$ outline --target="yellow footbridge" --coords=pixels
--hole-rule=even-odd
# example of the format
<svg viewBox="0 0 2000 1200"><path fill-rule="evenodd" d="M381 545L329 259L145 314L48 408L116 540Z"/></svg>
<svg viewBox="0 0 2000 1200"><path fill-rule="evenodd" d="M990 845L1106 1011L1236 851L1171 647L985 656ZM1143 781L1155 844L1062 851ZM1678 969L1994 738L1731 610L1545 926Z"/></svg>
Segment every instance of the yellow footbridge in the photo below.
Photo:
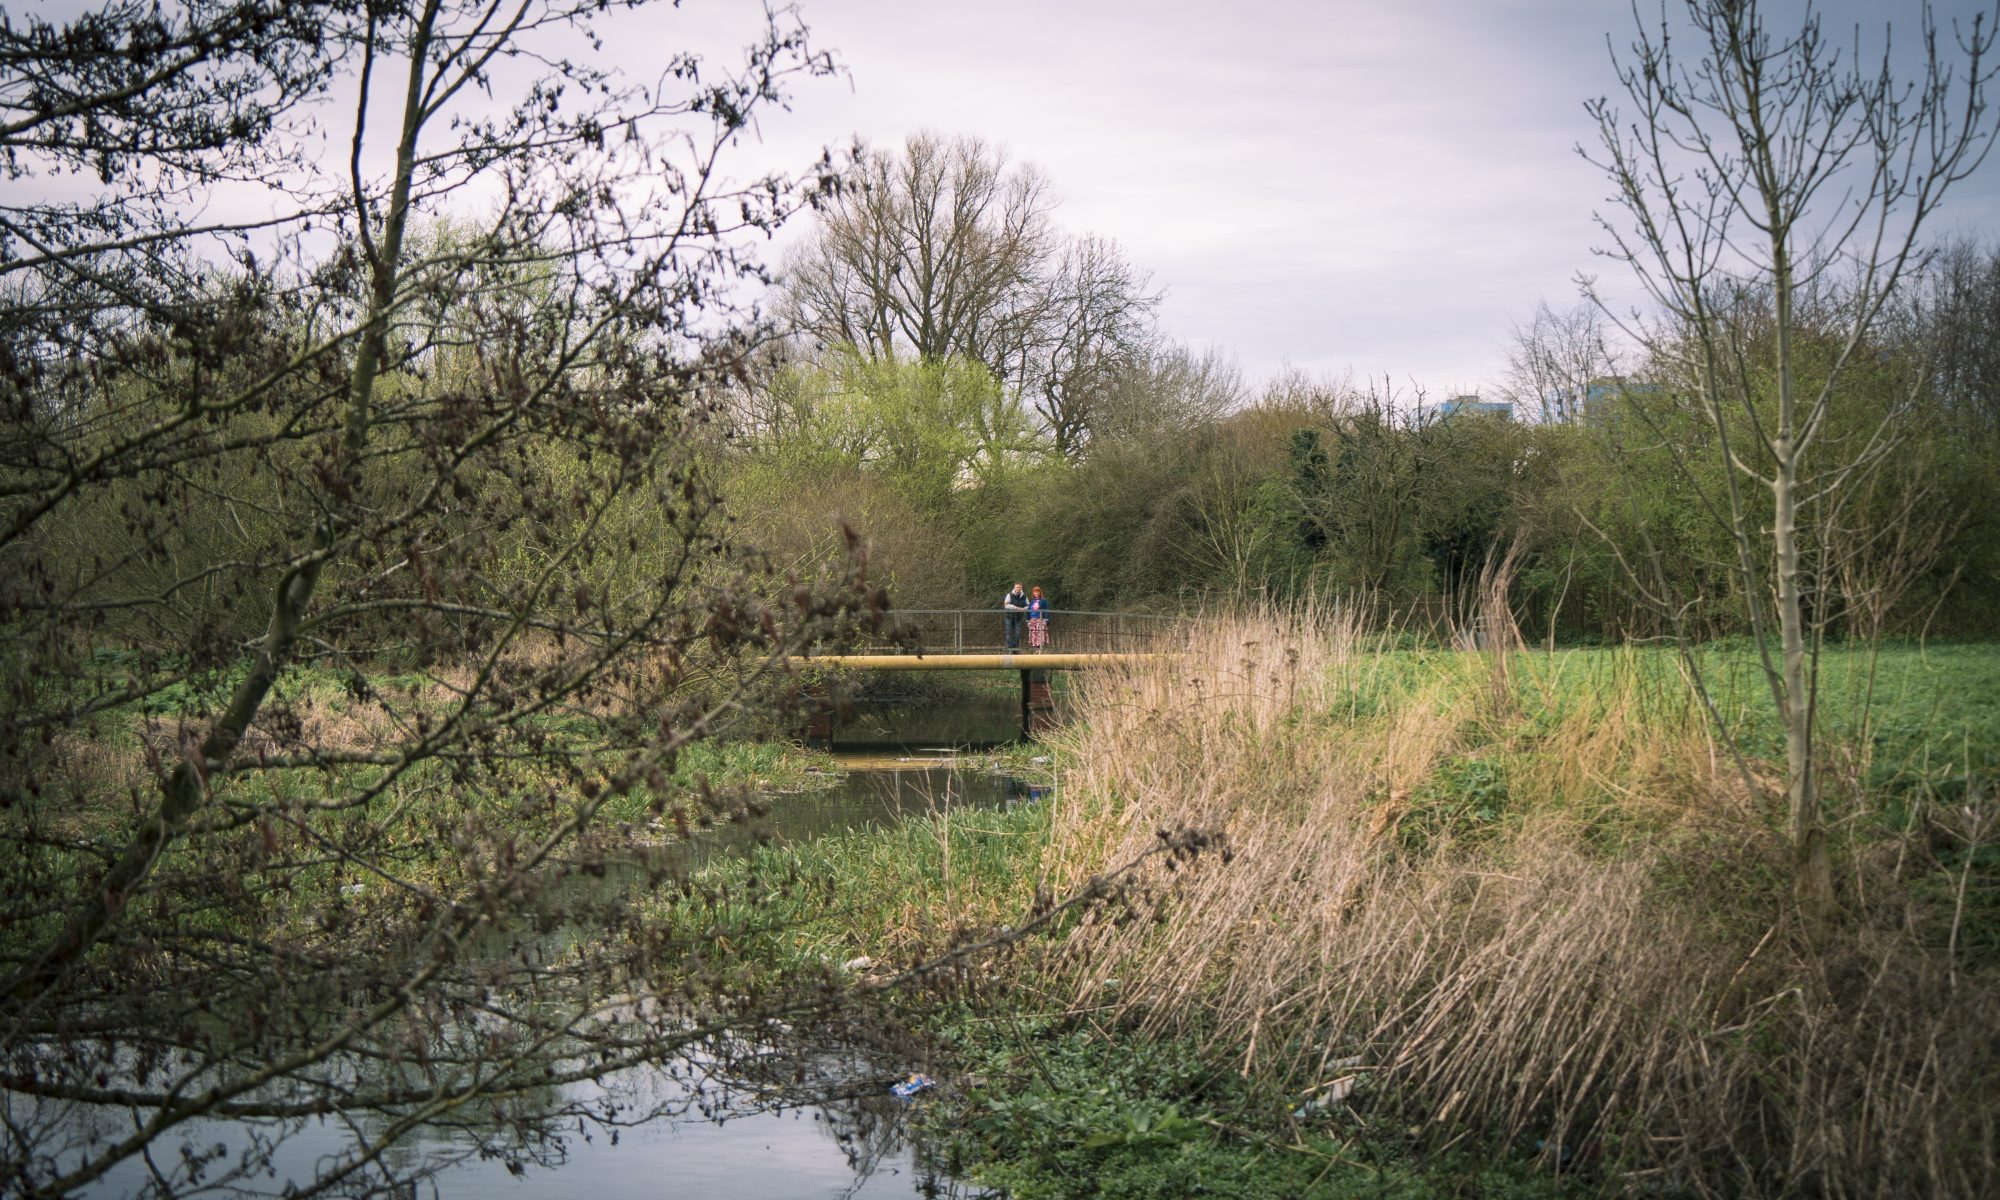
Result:
<svg viewBox="0 0 2000 1200"><path fill-rule="evenodd" d="M995 652L947 654L841 654L796 656L789 660L794 667L868 671L993 670L1074 670L1130 664L1163 657L1155 652L1044 653L999 651Z"/></svg>
<svg viewBox="0 0 2000 1200"><path fill-rule="evenodd" d="M899 610L896 648L871 651L800 655L789 659L793 667L848 671L1019 671L1021 678L1022 735L1029 737L1053 724L1053 709L1048 686L1048 672L1133 665L1167 656L1167 648L1182 642L1186 619L1177 616L1056 610L1050 613L1044 646L1020 649L1030 638L1024 622L1012 626L1001 610ZM831 738L831 712L820 704L807 735L824 741Z"/></svg>

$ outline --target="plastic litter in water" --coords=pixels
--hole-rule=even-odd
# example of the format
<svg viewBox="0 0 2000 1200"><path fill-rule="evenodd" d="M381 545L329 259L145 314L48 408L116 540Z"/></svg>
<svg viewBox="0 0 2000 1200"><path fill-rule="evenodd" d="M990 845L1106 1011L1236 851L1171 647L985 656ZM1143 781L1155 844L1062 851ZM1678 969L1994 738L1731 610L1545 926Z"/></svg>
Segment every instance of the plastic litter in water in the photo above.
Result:
<svg viewBox="0 0 2000 1200"><path fill-rule="evenodd" d="M933 1080L921 1073L913 1073L906 1079L893 1085L890 1090L892 1094L900 1098L907 1099L922 1091L936 1086Z"/></svg>

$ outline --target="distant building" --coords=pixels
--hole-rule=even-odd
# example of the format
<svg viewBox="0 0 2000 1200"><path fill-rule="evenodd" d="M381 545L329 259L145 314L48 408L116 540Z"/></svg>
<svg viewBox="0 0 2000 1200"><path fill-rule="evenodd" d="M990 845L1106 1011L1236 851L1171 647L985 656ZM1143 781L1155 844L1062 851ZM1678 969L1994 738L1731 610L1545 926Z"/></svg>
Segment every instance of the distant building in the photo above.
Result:
<svg viewBox="0 0 2000 1200"><path fill-rule="evenodd" d="M1662 385L1624 377L1606 376L1590 380L1576 409L1576 416L1588 420L1608 419L1625 408L1634 400L1664 398L1667 394Z"/></svg>
<svg viewBox="0 0 2000 1200"><path fill-rule="evenodd" d="M1494 416L1504 419L1511 419L1513 406L1510 402L1485 400L1474 394L1454 396L1436 406L1439 417L1447 417L1462 413L1470 413Z"/></svg>
<svg viewBox="0 0 2000 1200"><path fill-rule="evenodd" d="M1627 381L1617 377L1606 377L1591 380L1586 388L1581 407L1583 412L1601 411L1618 400L1626 393Z"/></svg>

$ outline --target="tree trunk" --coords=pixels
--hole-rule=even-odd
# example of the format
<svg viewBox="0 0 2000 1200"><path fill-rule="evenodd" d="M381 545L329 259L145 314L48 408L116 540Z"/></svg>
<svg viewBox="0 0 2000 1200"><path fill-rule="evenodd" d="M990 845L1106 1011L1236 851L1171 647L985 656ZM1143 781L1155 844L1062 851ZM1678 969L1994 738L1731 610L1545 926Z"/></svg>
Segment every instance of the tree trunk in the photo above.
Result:
<svg viewBox="0 0 2000 1200"><path fill-rule="evenodd" d="M1786 226L1773 213L1773 237L1779 415L1773 450L1774 517L1772 530L1780 644L1780 678L1775 697L1785 736L1790 837L1792 842L1795 897L1809 926L1822 924L1834 908L1830 860L1824 834L1812 752L1813 681L1808 678L1805 623L1800 582L1797 500L1800 458L1796 376L1793 349L1793 285Z"/></svg>
<svg viewBox="0 0 2000 1200"><path fill-rule="evenodd" d="M1790 836L1794 853L1794 892L1808 923L1820 923L1834 907L1830 860L1826 844L1812 754L1812 706L1807 671L1796 513L1796 463L1785 440L1780 440L1781 457L1773 484L1776 506L1773 533L1782 678L1777 700L1785 738Z"/></svg>

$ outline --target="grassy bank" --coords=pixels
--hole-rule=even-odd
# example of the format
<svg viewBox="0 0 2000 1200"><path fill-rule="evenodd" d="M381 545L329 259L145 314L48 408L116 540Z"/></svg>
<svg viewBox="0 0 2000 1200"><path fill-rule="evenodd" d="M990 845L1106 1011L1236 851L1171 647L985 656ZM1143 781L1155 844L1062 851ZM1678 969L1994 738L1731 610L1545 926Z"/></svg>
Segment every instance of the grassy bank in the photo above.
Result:
<svg viewBox="0 0 2000 1200"><path fill-rule="evenodd" d="M1822 716L1843 899L1837 925L1809 935L1792 912L1777 782L1752 657L1744 647L1710 647L1697 664L1749 755L1743 765L1717 740L1676 656L1657 650L1572 651L1546 655L1379 652L1354 629L1269 622L1210 622L1193 659L1148 673L1086 677L1077 722L1056 743L1060 786L1040 809L965 814L767 855L726 870L819 881L749 943L796 962L906 963L1008 922L1159 845L1161 830L1208 830L1227 848L1189 861L1155 857L1116 898L911 1000L962 1068L956 1093L937 1108L969 1172L1026 1196L1090 1195L1089 1179L1125 1180L1104 1194L1188 1195L1198 1174L1215 1194L1503 1194L1506 1188L1634 1189L1669 1195L1976 1195L1997 1168L2000 878L1994 798L2000 654L1990 647L1830 652Z"/></svg>
<svg viewBox="0 0 2000 1200"><path fill-rule="evenodd" d="M163 851L155 878L173 894L209 891L220 897L195 919L206 936L290 938L296 945L337 945L354 938L423 927L410 916L438 898L475 891L499 857L542 836L574 814L589 768L631 752L634 724L652 717L554 704L513 724L508 749L476 758L463 745L405 768L396 760L411 721L441 721L463 698L463 679L449 672L343 672L298 665L284 672L247 737L243 757L253 763L290 758L287 769L249 770L213 782L212 817ZM202 734L242 673L240 669L214 671L92 715L87 727L55 736L33 792L4 796L0 879L13 897L61 894L121 846L137 811L157 793L164 764ZM587 833L589 852L613 863L695 833L700 827L741 819L775 795L820 786L840 777L832 756L785 743L738 736L692 742L644 783L606 799ZM0 926L0 949L13 954L50 938L69 915L55 906L38 905ZM78 691L116 693L123 683L121 661L106 655L101 678ZM336 813L317 825L305 818Z"/></svg>

